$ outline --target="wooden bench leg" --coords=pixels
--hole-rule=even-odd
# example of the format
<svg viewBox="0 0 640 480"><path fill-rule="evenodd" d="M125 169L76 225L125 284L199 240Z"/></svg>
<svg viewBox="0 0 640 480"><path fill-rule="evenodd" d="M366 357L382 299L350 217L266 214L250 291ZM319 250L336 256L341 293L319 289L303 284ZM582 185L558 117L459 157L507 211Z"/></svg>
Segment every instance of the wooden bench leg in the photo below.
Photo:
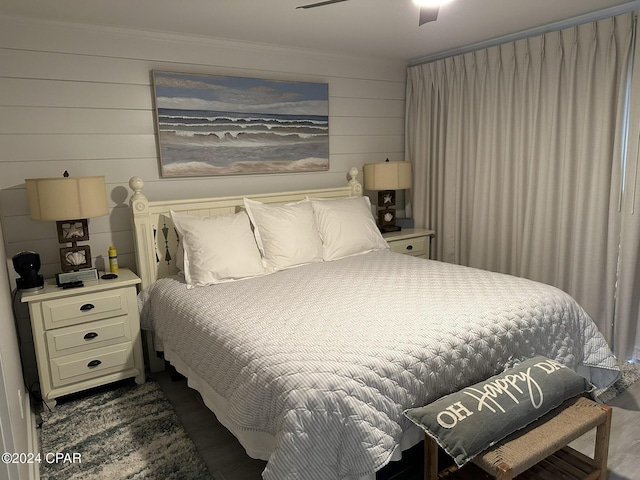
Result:
<svg viewBox="0 0 640 480"><path fill-rule="evenodd" d="M513 471L511 466L503 462L497 465L497 469L496 480L512 480L513 478Z"/></svg>
<svg viewBox="0 0 640 480"><path fill-rule="evenodd" d="M438 480L438 445L432 438L425 434L424 445L424 480Z"/></svg>
<svg viewBox="0 0 640 480"><path fill-rule="evenodd" d="M607 464L612 414L612 407L605 405L599 405L606 413L606 418L605 422L599 425L596 430L596 435L594 455L594 462L596 467L600 469L600 473L599 480L605 480L608 478L607 473Z"/></svg>

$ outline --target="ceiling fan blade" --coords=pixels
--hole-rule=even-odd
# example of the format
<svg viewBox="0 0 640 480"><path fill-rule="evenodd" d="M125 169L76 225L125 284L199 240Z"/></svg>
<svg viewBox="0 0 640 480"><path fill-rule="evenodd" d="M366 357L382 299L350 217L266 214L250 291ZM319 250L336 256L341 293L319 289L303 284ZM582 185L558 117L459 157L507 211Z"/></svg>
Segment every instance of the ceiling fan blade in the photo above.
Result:
<svg viewBox="0 0 640 480"><path fill-rule="evenodd" d="M419 26L429 22L435 21L438 17L439 7L427 7L421 6L420 9Z"/></svg>
<svg viewBox="0 0 640 480"><path fill-rule="evenodd" d="M326 5L343 2L348 0L325 0L327 1L323 1L315 3L296 7L296 9L306 9L313 8Z"/></svg>

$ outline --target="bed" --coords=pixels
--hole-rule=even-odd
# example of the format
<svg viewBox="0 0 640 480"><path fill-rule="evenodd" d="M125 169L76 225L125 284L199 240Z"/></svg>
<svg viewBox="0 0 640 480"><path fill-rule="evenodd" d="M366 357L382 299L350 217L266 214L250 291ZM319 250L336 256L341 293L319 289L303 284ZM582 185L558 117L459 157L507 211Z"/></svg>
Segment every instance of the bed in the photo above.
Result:
<svg viewBox="0 0 640 480"><path fill-rule="evenodd" d="M136 258L143 289L139 297L142 325L148 331L147 342L152 370L163 367L154 352L159 350L199 393L223 425L236 436L250 457L267 460L264 480L311 479L375 479L375 473L422 439L422 432L401 414L405 409L425 404L504 370L518 361L542 354L574 369L600 387L608 386L618 375L616 361L595 324L571 297L555 288L524 279L390 252L377 232L368 231L374 216L361 212L365 202L355 168L350 170L347 185L339 188L192 200L148 201L143 192L143 181L134 177L130 182ZM234 258L230 269L242 264L243 276L209 277L209 239L218 250L244 243L224 237L227 222L239 220L250 225L259 256L264 268ZM304 225L283 238L283 221ZM359 217L347 216L357 205ZM356 251L342 250L355 241ZM345 226L360 225L355 233ZM312 228L321 241L308 235ZM233 257L227 252L221 262Z"/></svg>

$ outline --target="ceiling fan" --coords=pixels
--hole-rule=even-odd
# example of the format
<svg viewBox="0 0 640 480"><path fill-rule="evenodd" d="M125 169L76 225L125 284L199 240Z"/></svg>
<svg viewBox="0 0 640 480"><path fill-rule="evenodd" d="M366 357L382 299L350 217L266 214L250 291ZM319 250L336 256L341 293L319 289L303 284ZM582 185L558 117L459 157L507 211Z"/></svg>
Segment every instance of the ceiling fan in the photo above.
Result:
<svg viewBox="0 0 640 480"><path fill-rule="evenodd" d="M419 26L429 22L435 21L437 19L440 5L448 2L443 0L439 1L430 0L430 1L422 1L413 0L420 5ZM318 2L299 6L296 9L309 9L347 1L349 0L326 0Z"/></svg>

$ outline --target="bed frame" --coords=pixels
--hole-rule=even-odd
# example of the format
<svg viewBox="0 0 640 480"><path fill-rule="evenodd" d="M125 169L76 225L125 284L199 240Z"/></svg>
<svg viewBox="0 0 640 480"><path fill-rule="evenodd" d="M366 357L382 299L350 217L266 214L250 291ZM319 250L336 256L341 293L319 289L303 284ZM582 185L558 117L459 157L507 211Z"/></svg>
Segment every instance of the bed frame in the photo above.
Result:
<svg viewBox="0 0 640 480"><path fill-rule="evenodd" d="M178 273L176 262L179 239L170 214L170 210L191 215L210 216L238 213L244 208L244 197L268 204L280 204L298 201L306 197L327 199L362 196L363 188L357 179L358 169L353 166L348 173L349 180L346 186L334 188L247 195L181 200L161 200L149 201L143 193L144 181L138 177L131 177L129 185L133 192L130 203L132 214L135 257L137 264L137 273L141 280L141 288L147 288L158 279ZM149 366L153 372L164 369L164 361L158 358L155 352L162 351L162 343L147 330L146 337Z"/></svg>

